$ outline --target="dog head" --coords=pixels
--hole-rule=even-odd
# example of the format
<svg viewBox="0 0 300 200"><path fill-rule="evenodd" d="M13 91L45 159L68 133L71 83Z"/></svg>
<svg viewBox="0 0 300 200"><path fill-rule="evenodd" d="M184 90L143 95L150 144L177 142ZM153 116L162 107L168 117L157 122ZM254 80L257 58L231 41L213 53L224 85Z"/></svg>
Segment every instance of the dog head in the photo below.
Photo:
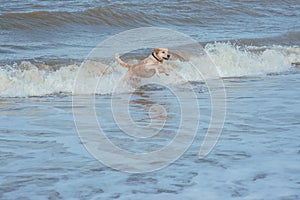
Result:
<svg viewBox="0 0 300 200"><path fill-rule="evenodd" d="M155 48L154 51L155 56L160 60L166 59L164 60L169 60L170 56L168 53L168 49L166 48Z"/></svg>

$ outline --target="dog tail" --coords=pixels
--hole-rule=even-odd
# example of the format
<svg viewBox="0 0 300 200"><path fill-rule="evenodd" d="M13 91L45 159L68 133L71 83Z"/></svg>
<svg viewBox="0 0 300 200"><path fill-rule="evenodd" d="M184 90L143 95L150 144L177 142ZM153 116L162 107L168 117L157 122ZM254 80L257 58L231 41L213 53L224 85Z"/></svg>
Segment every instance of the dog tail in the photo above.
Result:
<svg viewBox="0 0 300 200"><path fill-rule="evenodd" d="M116 53L115 58L118 63L122 66L126 68L129 68L131 66L127 63L126 63L120 59L119 55L120 54Z"/></svg>

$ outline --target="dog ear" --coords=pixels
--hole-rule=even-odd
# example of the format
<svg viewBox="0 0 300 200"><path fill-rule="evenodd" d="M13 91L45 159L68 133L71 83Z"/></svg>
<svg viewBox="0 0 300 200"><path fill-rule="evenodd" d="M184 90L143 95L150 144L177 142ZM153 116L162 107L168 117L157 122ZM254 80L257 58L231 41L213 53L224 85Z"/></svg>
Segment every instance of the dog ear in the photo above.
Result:
<svg viewBox="0 0 300 200"><path fill-rule="evenodd" d="M154 53L157 54L159 53L160 49L158 48L154 48Z"/></svg>

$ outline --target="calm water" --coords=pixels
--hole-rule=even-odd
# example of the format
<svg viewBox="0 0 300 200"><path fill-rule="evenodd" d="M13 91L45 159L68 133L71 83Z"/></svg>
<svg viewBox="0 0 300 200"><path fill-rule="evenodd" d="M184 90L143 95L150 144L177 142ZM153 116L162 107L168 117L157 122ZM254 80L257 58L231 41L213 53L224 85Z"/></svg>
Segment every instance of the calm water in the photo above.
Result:
<svg viewBox="0 0 300 200"><path fill-rule="evenodd" d="M296 1L175 1L171 3L158 1L100 1L3 1L0 10L0 184L0 199L183 199L300 199L300 149L299 140L300 116L299 109L300 81L299 65L290 64L300 62L300 28L299 24L300 4ZM173 83L175 90L189 95L188 85L192 86L200 111L199 127L194 142L180 158L166 168L147 173L133 174L113 170L100 162L89 153L78 136L73 116L72 93L80 64L91 50L100 42L122 31L145 26L155 26L172 29L188 35L201 44L214 63L226 90L226 118L222 133L217 144L206 158L199 159L198 154L211 118L211 94L201 76L194 71L194 67L206 76L212 73L203 57L192 57L194 66L187 60L168 61L173 69L169 77L162 76L147 80L160 80ZM147 140L125 136L116 122L111 110L112 90L125 71L111 61L108 73L103 74L95 92L95 112L86 117L87 121L95 115L108 138L121 148L136 152L154 151L161 148L174 138L182 115L178 98L166 87L151 85L117 94L118 99L124 99L130 94L129 112L136 125L147 126L152 121L156 126L165 121L164 126L156 136ZM142 51L132 52L126 59L130 62L135 62L148 54L148 50L141 47ZM95 73L96 79L88 78L83 80L87 88L100 76ZM154 105L160 105L166 110L167 116L162 112ZM188 125L193 126L193 116L189 116ZM89 106L81 105L79 109L88 110ZM185 81L179 80L176 74L181 74ZM90 64L93 73L99 69ZM184 108L193 110L193 106ZM194 98L189 96L185 100Z"/></svg>

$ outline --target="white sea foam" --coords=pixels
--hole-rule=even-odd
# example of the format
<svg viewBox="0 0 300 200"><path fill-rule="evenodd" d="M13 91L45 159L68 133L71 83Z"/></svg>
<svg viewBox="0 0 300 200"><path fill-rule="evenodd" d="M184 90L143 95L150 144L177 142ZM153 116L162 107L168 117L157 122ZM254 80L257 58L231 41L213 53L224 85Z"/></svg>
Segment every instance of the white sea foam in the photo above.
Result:
<svg viewBox="0 0 300 200"><path fill-rule="evenodd" d="M170 76L161 75L160 79L177 84L181 84L185 81L201 81L211 77L212 68L216 67L220 77L231 77L258 76L286 72L293 69L291 63L300 61L300 47L294 47L275 46L269 47L240 47L227 43L210 43L205 46L205 50L209 54L210 60L205 57L191 57L190 61L169 61L172 71ZM45 65L37 65L24 61L19 65L7 66L1 66L0 71L0 97L15 97L42 96L63 93L72 93L74 85L80 66L75 64L63 66L56 70L52 69L53 67ZM104 66L100 63L90 61L88 64L85 60L85 65L89 67L82 80L81 78L81 89L82 93L108 94L112 92L115 86L121 82L126 70L113 62L108 66ZM216 65L212 66L211 61ZM90 89L97 86L94 90ZM126 86L125 90L130 89ZM159 77L152 77L156 79Z"/></svg>
<svg viewBox="0 0 300 200"><path fill-rule="evenodd" d="M78 66L72 65L63 67L56 71L50 71L40 70L34 65L28 62L22 62L20 66L25 66L28 68L23 70L18 68L14 69L10 68L0 68L0 79L1 83L0 90L0 95L3 97L15 97L38 96L42 96L50 94L59 93L68 93L72 91L73 84L76 73Z"/></svg>
<svg viewBox="0 0 300 200"><path fill-rule="evenodd" d="M250 76L265 75L271 73L278 73L288 71L291 67L291 63L295 62L300 60L300 47L284 47L280 46L264 47L251 47L243 48L227 43L216 43L214 44L208 44L205 48L208 53L215 64L216 64L221 77L233 77Z"/></svg>

